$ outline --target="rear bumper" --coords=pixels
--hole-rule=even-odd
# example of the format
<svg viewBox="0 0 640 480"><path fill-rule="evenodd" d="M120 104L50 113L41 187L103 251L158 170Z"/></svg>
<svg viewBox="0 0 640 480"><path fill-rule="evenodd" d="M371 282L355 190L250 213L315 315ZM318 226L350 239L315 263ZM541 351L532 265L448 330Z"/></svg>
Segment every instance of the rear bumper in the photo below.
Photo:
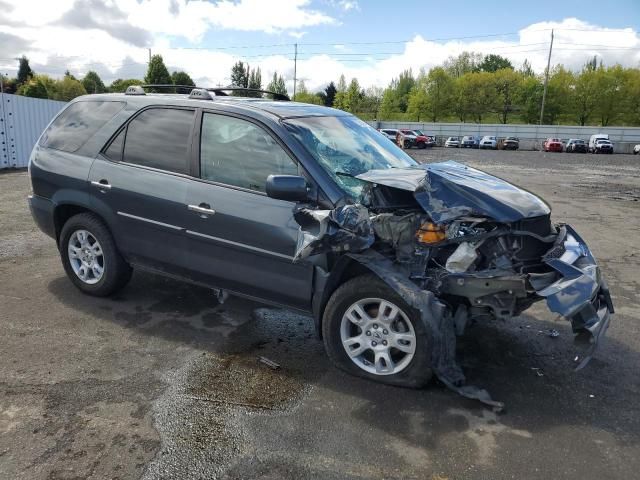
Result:
<svg viewBox="0 0 640 480"><path fill-rule="evenodd" d="M54 217L55 204L49 199L36 195L29 195L28 200L30 212L38 228L50 237L55 238L56 236Z"/></svg>

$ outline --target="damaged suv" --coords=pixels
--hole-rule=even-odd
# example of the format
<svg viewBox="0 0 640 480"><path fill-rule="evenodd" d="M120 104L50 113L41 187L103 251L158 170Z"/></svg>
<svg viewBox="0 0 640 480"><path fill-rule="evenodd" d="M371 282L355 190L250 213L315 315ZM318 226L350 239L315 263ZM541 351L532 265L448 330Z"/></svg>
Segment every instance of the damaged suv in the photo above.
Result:
<svg viewBox="0 0 640 480"><path fill-rule="evenodd" d="M39 227L56 240L67 275L78 288L91 295L108 295L127 284L133 268L141 268L227 292L311 313L332 362L350 373L396 385L420 387L435 373L446 385L472 397L478 393L464 387L464 374L455 359L456 338L471 320L514 318L537 301L545 300L550 310L570 321L577 338L590 344L577 367L585 365L607 328L613 308L605 279L587 245L570 225L552 223L548 205L533 194L493 176L454 162L420 165L369 125L342 111L298 103L228 95L228 89L194 89L190 95L146 94L141 87L131 87L126 94L91 95L75 99L46 129L32 152L29 169L33 192L29 201L32 214Z"/></svg>

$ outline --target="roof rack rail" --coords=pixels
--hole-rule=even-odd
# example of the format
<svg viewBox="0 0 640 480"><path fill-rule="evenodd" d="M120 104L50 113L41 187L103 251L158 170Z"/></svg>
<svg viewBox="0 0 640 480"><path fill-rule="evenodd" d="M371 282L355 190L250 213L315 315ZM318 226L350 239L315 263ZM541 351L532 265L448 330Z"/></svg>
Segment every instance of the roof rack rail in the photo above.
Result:
<svg viewBox="0 0 640 480"><path fill-rule="evenodd" d="M260 93L272 95L274 100L286 101L290 101L290 97L288 95L266 90L250 88L231 86L226 87L205 88L207 91L214 92L218 96L228 96L227 91L234 92L256 93Z"/></svg>
<svg viewBox="0 0 640 480"><path fill-rule="evenodd" d="M143 88L160 88L171 89L182 88L186 89L201 88L194 85L190 85L170 84L144 84L140 86Z"/></svg>

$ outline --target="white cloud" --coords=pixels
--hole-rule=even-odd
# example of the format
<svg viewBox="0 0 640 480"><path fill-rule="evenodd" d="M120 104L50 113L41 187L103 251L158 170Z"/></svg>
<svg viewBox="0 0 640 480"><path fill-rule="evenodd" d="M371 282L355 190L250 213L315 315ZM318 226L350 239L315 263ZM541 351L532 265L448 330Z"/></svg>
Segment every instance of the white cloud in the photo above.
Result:
<svg viewBox="0 0 640 480"><path fill-rule="evenodd" d="M338 4L342 9L346 11L355 10L360 10L360 8L358 2L353 0L341 0Z"/></svg>
<svg viewBox="0 0 640 480"><path fill-rule="evenodd" d="M239 3L174 0L120 0L105 3L100 12L93 9L85 28L78 18L67 16L76 1L85 6L99 0L69 0L41 3L34 0L23 0L4 13L0 26L0 37L11 40L0 43L0 72L15 74L17 63L13 58L26 53L35 71L60 77L67 68L78 77L93 68L108 82L118 77L143 77L148 55L144 41L156 53L162 54L169 69L184 69L202 85L228 84L231 65L240 59L262 69L263 84L266 85L276 70L285 77L289 88L293 89L293 46L284 46L271 50L215 50L215 46L200 44L199 39L212 29L247 30L282 33L297 38L317 25L338 24L324 13L310 9L307 0L275 1L245 0ZM403 70L411 68L416 73L422 68L428 69L465 50L499 54L508 58L518 67L526 58L539 73L545 68L551 29L556 29L552 64L561 63L572 69L579 69L588 59L598 55L608 65L618 63L627 66L640 66L640 36L634 28L612 29L571 18L560 21L536 23L522 29L516 37L505 39L498 37L441 41L431 41L420 35L401 45L359 45L339 44L338 38L328 37L325 46L299 44L298 78L304 79L308 88L315 91L343 74L346 78L357 77L362 86L385 86ZM187 38L199 49L175 49L176 37ZM380 41L396 40L380 36ZM393 52L398 53L381 55L377 52ZM265 52L279 52L267 56ZM349 56L358 53L372 54Z"/></svg>

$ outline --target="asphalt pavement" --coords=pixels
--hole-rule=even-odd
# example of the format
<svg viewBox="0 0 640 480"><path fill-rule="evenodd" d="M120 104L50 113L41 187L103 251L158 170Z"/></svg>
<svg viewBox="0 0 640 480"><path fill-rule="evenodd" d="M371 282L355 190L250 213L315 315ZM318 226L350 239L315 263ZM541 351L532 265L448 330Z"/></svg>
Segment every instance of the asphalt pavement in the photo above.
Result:
<svg viewBox="0 0 640 480"><path fill-rule="evenodd" d="M137 271L130 284L113 298L97 299L79 293L65 276L53 241L39 232L31 220L26 203L30 183L24 170L0 175L0 479L179 479L183 478L282 479L631 479L640 471L640 276L640 157L466 150L436 148L409 152L422 162L453 159L484 169L539 194L553 207L553 219L572 224L589 244L608 279L616 311L605 343L587 369L572 371L574 354L570 327L539 304L511 322L491 321L471 326L459 342L458 356L468 378L508 405L500 415L476 402L461 398L436 382L420 391L385 386L346 375L330 366L309 317L233 298L220 305L211 291ZM261 355L281 365L275 370L257 360Z"/></svg>

